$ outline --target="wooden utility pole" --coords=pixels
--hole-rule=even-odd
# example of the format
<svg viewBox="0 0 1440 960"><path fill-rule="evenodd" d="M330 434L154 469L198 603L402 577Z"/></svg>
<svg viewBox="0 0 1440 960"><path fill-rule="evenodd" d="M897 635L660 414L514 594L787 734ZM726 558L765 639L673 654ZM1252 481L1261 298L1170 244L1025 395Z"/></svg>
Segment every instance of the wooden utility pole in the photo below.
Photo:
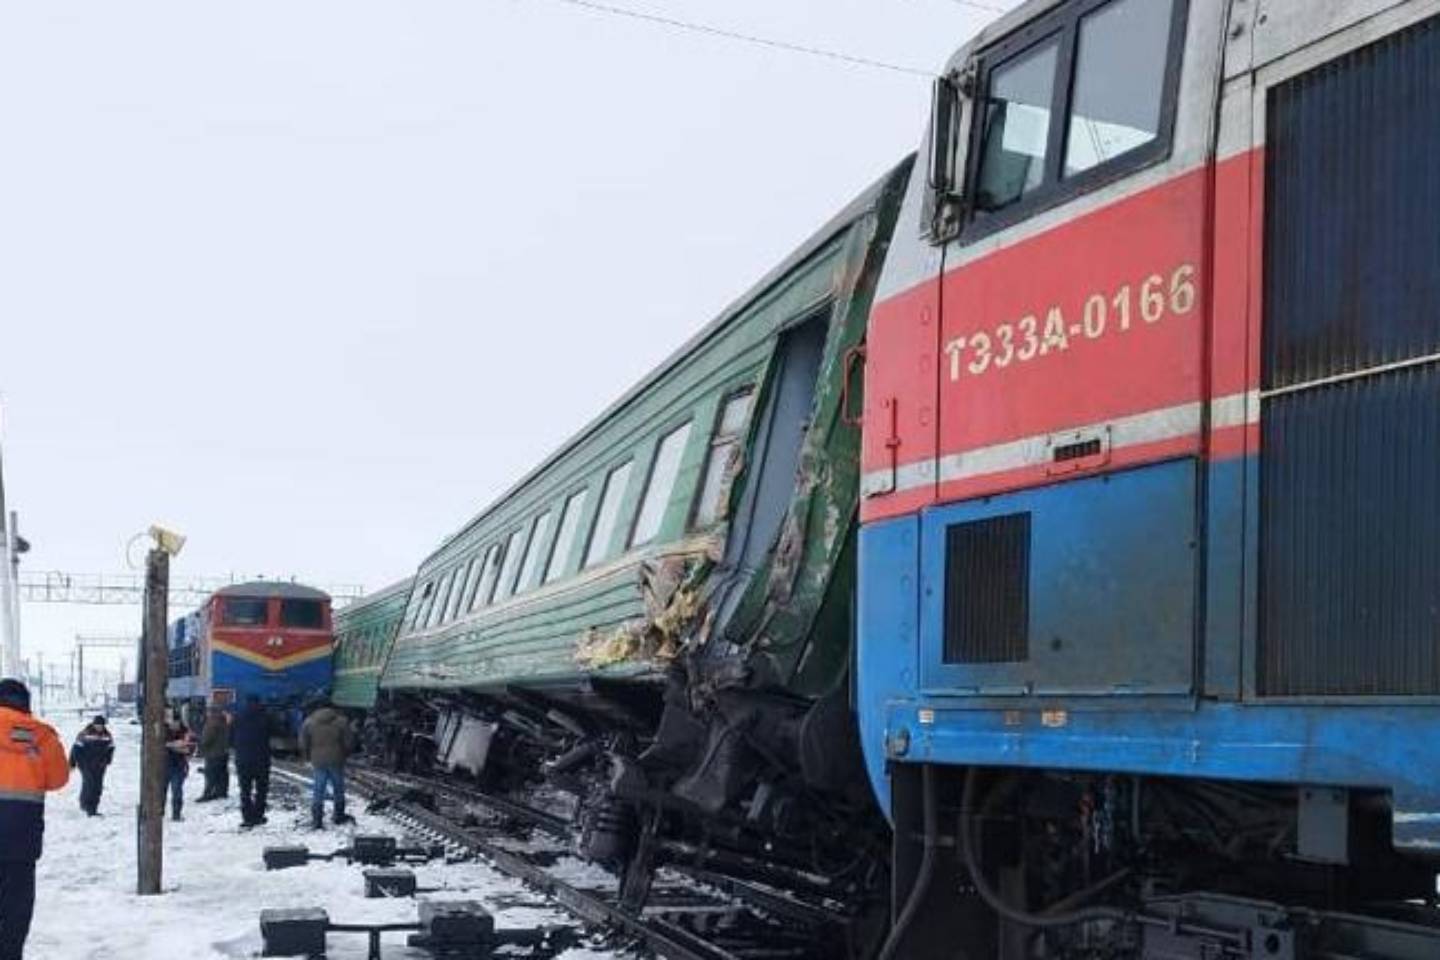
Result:
<svg viewBox="0 0 1440 960"><path fill-rule="evenodd" d="M161 892L163 852L163 831L167 766L165 716L165 688L168 675L167 636L169 553L157 547L150 550L147 557L143 637L144 697L141 793L137 822L138 895L155 895Z"/></svg>

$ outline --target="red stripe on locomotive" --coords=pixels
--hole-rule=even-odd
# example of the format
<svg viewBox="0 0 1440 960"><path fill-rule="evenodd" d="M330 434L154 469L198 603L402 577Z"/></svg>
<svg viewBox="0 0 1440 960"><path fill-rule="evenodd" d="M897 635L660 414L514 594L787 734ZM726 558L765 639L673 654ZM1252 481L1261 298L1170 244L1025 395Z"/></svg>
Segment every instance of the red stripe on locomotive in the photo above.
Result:
<svg viewBox="0 0 1440 960"><path fill-rule="evenodd" d="M1260 316L1263 150L1255 150L1186 173L945 272L943 279L920 284L876 304L870 324L863 468L869 477L898 467L895 492L865 498L861 516L868 521L910 513L931 503L980 496L1053 482L1071 475L1049 460L1023 456L1006 444L1065 442L1065 432L1133 419L1132 436L1117 431L1102 460L1106 469L1201 453L1201 403L1220 399L1233 409L1217 419L1208 446L1211 457L1240 456L1258 449L1258 432L1245 424L1259 369L1257 326ZM942 299L944 322L937 328L932 320Z"/></svg>

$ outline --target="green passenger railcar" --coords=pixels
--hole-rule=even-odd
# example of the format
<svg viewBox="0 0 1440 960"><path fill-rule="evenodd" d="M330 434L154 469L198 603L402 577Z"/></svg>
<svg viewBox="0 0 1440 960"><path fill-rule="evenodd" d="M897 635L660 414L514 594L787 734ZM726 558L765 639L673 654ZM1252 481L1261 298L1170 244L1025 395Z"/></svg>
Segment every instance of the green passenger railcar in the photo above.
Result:
<svg viewBox="0 0 1440 960"><path fill-rule="evenodd" d="M862 196L660 367L443 544L421 565L394 648L385 664L382 686L393 691L501 688L521 683L560 688L583 674L622 677L650 673L674 654L699 611L680 609L705 593L701 569L725 573L725 613L758 627L775 559L800 593L759 638L777 678L796 668L852 520L858 431L842 424L839 406L845 357L861 342L878 256L889 231L895 176ZM807 664L795 679L810 691L822 691L844 665L842 661ZM744 549L726 550L737 533Z"/></svg>
<svg viewBox="0 0 1440 960"><path fill-rule="evenodd" d="M871 891L851 902L882 903L887 843L862 773L851 705L852 621L863 344L871 302L910 171L908 160L859 197L628 393L446 541L420 565L381 676L373 724L387 761L399 767L467 778L516 797L543 795L547 809L573 817L579 853L625 867L625 902L643 902L651 864L667 844L725 848L724 857L765 864L770 883L787 877ZM358 656L344 697L357 704L366 699L375 662Z"/></svg>
<svg viewBox="0 0 1440 960"><path fill-rule="evenodd" d="M335 612L333 619L335 642L334 653L332 699L337 705L350 709L369 710L374 706L385 658L391 648L413 584L413 578L407 578L351 603Z"/></svg>

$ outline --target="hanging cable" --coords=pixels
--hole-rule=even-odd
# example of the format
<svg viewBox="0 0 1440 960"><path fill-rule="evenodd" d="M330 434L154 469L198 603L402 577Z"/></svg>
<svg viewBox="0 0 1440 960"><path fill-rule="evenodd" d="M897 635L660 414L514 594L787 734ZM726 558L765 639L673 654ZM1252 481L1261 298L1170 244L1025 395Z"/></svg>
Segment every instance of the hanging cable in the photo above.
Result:
<svg viewBox="0 0 1440 960"><path fill-rule="evenodd" d="M939 840L937 802L935 794L933 765L925 764L922 768L922 800L924 829L922 858L914 885L903 909L896 921L879 955L877 960L891 960L898 956L913 922L927 897L934 874Z"/></svg>
<svg viewBox="0 0 1440 960"><path fill-rule="evenodd" d="M981 869L974 846L973 835L976 824L981 818L981 812L976 808L978 768L970 767L965 776L962 805L959 821L960 843L962 859L971 876L972 884L982 900L1003 918L1019 925L1034 928L1054 928L1101 920L1123 922L1135 918L1125 910L1102 905L1065 911L1060 903L1042 913L1031 913L1011 906L990 886ZM1080 899L1087 899L1102 892L1124 877L1119 875L1107 879L1083 892Z"/></svg>
<svg viewBox="0 0 1440 960"><path fill-rule="evenodd" d="M596 13L626 18L666 27L719 38L871 68L932 79L936 71L897 64L829 49L773 39L632 9L594 0L549 0L551 2L584 9Z"/></svg>
<svg viewBox="0 0 1440 960"><path fill-rule="evenodd" d="M992 4L980 2L977 0L949 0L954 4L980 11L1003 14L1008 12L1015 7L1008 7Z"/></svg>

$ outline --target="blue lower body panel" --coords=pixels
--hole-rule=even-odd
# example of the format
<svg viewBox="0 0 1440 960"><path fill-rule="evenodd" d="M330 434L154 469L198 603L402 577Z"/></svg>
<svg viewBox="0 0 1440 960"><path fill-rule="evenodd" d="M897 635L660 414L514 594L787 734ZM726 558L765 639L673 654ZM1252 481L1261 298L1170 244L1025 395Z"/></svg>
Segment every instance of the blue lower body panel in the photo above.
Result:
<svg viewBox="0 0 1440 960"><path fill-rule="evenodd" d="M233 690L237 701L243 702L250 694L257 694L263 702L270 704L296 703L328 693L332 677L332 664L328 657L276 670L270 670L236 657L217 652L212 656L212 688Z"/></svg>
<svg viewBox="0 0 1440 960"><path fill-rule="evenodd" d="M1415 706L1354 707L1203 703L1191 708L1052 711L956 708L916 701L892 700L867 738L905 730L910 744L903 762L1055 769L1291 784L1303 784L1389 790L1394 802L1394 841L1397 847L1440 853L1440 787L1434 745L1440 741L1440 708ZM884 767L872 766L872 774L884 783Z"/></svg>
<svg viewBox="0 0 1440 960"><path fill-rule="evenodd" d="M1202 606L1208 613L1206 629L1195 629L1208 649L1187 652L1209 667L1203 694L1177 691L1170 684L1102 693L1091 678L1073 693L1035 688L1008 696L984 682L995 666L940 663L937 606L943 607L945 558L935 531L950 523L1017 509L1032 511L1036 550L1044 550L1049 515L1073 526L1087 511L1085 481L1026 493L1013 501L1003 497L865 525L860 533L857 664L858 711L868 771L883 810L891 810L888 763L927 763L1101 772L1284 784L1337 786L1389 791L1394 801L1394 844L1403 849L1440 855L1440 764L1433 745L1440 742L1440 704L1422 699L1379 701L1265 701L1238 680L1253 656L1253 621L1242 613L1255 602L1240 555L1239 511L1209 518L1209 529L1236 527L1198 570L1235 582L1211 583ZM1240 461L1211 468L1209 502L1239 506L1235 486L1246 474ZM1134 485L1132 503L1161 505L1169 495L1159 473ZM1133 622L1146 616L1143 595L1113 610ZM1060 597L1066 586L1053 572L1030 587ZM1158 569L1175 570L1179 554L1159 536L1156 544L1171 553ZM1119 675L1134 651L1110 648ZM1091 579L1106 593L1107 569L1094 566ZM1032 560L1032 569L1056 569L1055 556ZM1039 615L1063 623L1064 610L1041 610ZM1096 625L1093 608L1076 621ZM1116 604L1122 592L1112 590L1104 603ZM1176 643L1171 629L1158 633Z"/></svg>

